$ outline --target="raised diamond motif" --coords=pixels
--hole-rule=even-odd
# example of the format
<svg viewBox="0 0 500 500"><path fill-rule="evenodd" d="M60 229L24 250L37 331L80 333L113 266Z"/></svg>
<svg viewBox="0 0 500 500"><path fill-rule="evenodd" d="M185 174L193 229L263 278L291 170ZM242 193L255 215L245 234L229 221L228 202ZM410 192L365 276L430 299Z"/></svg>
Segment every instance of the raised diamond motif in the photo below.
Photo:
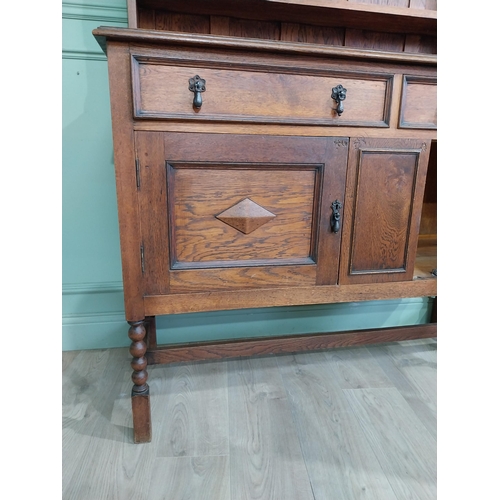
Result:
<svg viewBox="0 0 500 500"><path fill-rule="evenodd" d="M276 216L248 198L244 199L215 217L225 223L245 234L248 234L254 231L275 217Z"/></svg>

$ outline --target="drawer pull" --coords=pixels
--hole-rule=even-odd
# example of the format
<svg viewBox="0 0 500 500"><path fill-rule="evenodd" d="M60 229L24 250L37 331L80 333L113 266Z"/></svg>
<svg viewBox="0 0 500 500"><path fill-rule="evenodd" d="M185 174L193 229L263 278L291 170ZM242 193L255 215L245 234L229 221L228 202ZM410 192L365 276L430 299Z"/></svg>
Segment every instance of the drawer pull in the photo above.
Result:
<svg viewBox="0 0 500 500"><path fill-rule="evenodd" d="M337 107L336 111L339 116L343 113L344 109L343 101L346 99L346 95L347 89L345 88L341 85L337 85L336 87L332 88L332 93L331 97L337 102Z"/></svg>
<svg viewBox="0 0 500 500"><path fill-rule="evenodd" d="M331 207L333 211L331 218L331 229L333 233L338 233L340 229L340 209L342 208L342 204L338 200L334 200L336 201L332 203Z"/></svg>
<svg viewBox="0 0 500 500"><path fill-rule="evenodd" d="M194 92L193 107L199 109L202 105L202 100L201 93L206 90L206 81L198 75L194 77L189 79L189 90Z"/></svg>

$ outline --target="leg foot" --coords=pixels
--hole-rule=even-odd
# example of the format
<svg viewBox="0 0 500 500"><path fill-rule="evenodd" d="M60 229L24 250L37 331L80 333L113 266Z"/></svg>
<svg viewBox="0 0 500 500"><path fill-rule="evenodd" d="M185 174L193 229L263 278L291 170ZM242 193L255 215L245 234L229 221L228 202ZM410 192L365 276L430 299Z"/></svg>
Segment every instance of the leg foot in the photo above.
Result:
<svg viewBox="0 0 500 500"><path fill-rule="evenodd" d="M134 429L134 443L145 443L150 442L152 437L151 428L151 416L150 405L149 390L146 394L142 394L134 395L133 392L131 397L132 403L133 425Z"/></svg>
<svg viewBox="0 0 500 500"><path fill-rule="evenodd" d="M147 361L145 357L147 346L145 341L146 331L144 320L141 321L129 322L130 327L128 333L129 337L132 341L130 348L130 352L133 357L130 365L133 369L132 378L134 385L132 389L132 409L134 433L134 443L145 443L151 441L151 415L150 408L149 387L147 383L148 376L147 369Z"/></svg>

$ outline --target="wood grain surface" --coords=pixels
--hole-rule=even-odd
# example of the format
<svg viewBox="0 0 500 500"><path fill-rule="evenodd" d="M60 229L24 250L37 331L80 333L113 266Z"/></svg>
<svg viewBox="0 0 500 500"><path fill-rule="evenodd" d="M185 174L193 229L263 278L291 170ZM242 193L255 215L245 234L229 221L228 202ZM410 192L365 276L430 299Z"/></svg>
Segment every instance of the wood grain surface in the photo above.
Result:
<svg viewBox="0 0 500 500"><path fill-rule="evenodd" d="M314 500L297 433L293 425L283 425L284 421L291 422L289 403L277 365L275 358L261 358L250 360L236 360L228 363L228 386L230 430L231 490L231 497L245 500L279 498L294 500ZM273 460L276 455L281 457L279 461Z"/></svg>
<svg viewBox="0 0 500 500"><path fill-rule="evenodd" d="M363 284L340 286L300 286L252 289L240 289L236 295L228 290L149 296L144 297L146 315L176 314L187 312L196 312L216 310L229 310L249 308L345 302L352 302L370 300L386 300L400 298L431 296L437 295L437 281L433 276L428 279L417 279L410 281Z"/></svg>
<svg viewBox="0 0 500 500"><path fill-rule="evenodd" d="M273 136L136 132L140 179L138 191L143 248L144 288L146 295L162 296L169 293L178 294L208 290L212 291L337 283L341 236L331 231L331 203L336 200L343 204L348 145L347 138L320 138ZM253 210L246 215L259 219L261 211L265 217L265 223L243 232L224 220L224 215L246 202Z"/></svg>
<svg viewBox="0 0 500 500"><path fill-rule="evenodd" d="M431 436L437 439L437 429L436 425L437 411L437 398L435 378L437 365L436 361L437 343L426 340L413 340L406 343L402 349L400 344L370 346L368 350L389 379L392 386L396 387L417 416L424 425Z"/></svg>
<svg viewBox="0 0 500 500"><path fill-rule="evenodd" d="M412 34L375 31L368 29L350 27L346 28L340 24L336 26L328 26L328 17L322 22L315 25L302 22L268 21L241 18L236 11L232 16L185 14L177 12L169 12L163 9L155 9L150 11L149 16L143 13L141 28L152 29L153 25L155 30L197 33L203 33L223 36L244 37L254 39L273 39L277 40L342 46L374 48L408 52L437 54L437 36L430 34ZM435 1L434 8L425 6L426 0L412 0L412 9L435 10ZM129 28L137 28L137 23L135 9L137 5L133 2L133 9L129 11ZM360 5L370 8L378 2L365 0ZM391 4L380 0L378 4L382 6L390 6ZM381 25L374 23L373 27L380 31ZM351 2L345 5L355 6L355 2ZM394 26L399 25L395 21ZM407 4L406 0L402 1Z"/></svg>
<svg viewBox="0 0 500 500"><path fill-rule="evenodd" d="M169 12L162 10L155 10L155 29L158 30L206 34L210 33L210 17L193 14L185 14L174 12Z"/></svg>
<svg viewBox="0 0 500 500"><path fill-rule="evenodd" d="M436 498L436 471L437 467L436 450L436 441L427 431L425 427L396 388L345 390L344 393L363 430L365 437L375 453L380 464L388 476L391 487L397 498L416 498L431 499Z"/></svg>
<svg viewBox="0 0 500 500"><path fill-rule="evenodd" d="M138 173L139 178L138 199L141 221L141 233L142 237L144 278L143 284L145 292L162 294L169 293L169 264L170 258L168 241L169 225L165 210L167 203L167 192L163 133L136 132L135 136Z"/></svg>
<svg viewBox="0 0 500 500"><path fill-rule="evenodd" d="M435 54L395 52L388 50L370 50L332 45L306 44L287 42L253 39L247 39L225 36L212 36L199 34L159 31L153 28L137 29L138 30L110 27L101 27L93 30L93 35L106 53L107 41L124 41L141 45L151 43L168 43L175 46L202 47L207 50L215 48L228 49L245 49L263 52L290 54L309 54L313 56L330 58L334 56L341 59L351 59L355 61L376 61L381 62L386 61L428 66L436 66L437 59Z"/></svg>
<svg viewBox="0 0 500 500"><path fill-rule="evenodd" d="M281 23L281 40L304 43L309 43L340 46L344 45L345 31L343 28L339 28L324 26L313 26L305 24L293 23Z"/></svg>
<svg viewBox="0 0 500 500"><path fill-rule="evenodd" d="M130 321L144 319L143 291L140 250L141 246L140 215L137 200L137 181L135 173L135 166L134 135L131 115L128 103L131 103L130 64L129 50L126 45L111 42L108 46L108 68L111 104L113 143L115 149L113 158L115 169L121 256L126 318Z"/></svg>
<svg viewBox="0 0 500 500"><path fill-rule="evenodd" d="M336 493L335 497L352 500L362 498L396 500L397 499L374 451L366 446L366 437L342 390L337 384L329 363L325 359L323 352L292 357L279 357L278 363L289 398L293 417L298 433L315 498L332 498L332 491Z"/></svg>
<svg viewBox="0 0 500 500"><path fill-rule="evenodd" d="M351 142L346 187L346 195L339 283L346 284L409 280L413 275L430 146L430 141L406 140L396 140L356 139Z"/></svg>
<svg viewBox="0 0 500 500"><path fill-rule="evenodd" d="M227 372L225 363L201 363L197 364L186 364L160 369L163 385L161 389L163 410L162 416L158 421L157 455L163 457L182 457L225 456L229 453L227 428L228 424L227 411L220 411L227 408Z"/></svg>
<svg viewBox="0 0 500 500"><path fill-rule="evenodd" d="M431 34L436 31L436 0L412 0L411 6L407 0L365 0L361 1L301 0L206 0L202 3L191 0L172 0L165 4L164 0L138 0L138 5L146 7L148 11L157 15L167 7L170 11L188 14L233 18L237 22L244 21L250 25L246 31L246 36L256 38L259 33L256 27L260 22L275 23L279 26L278 20L324 26L344 27L362 29L377 29L384 31L399 33L412 32L419 34ZM155 23L140 14L142 9L139 9L138 27L149 29ZM233 29L234 37L238 32ZM227 35L227 29L222 32ZM216 29L211 32L217 33Z"/></svg>
<svg viewBox="0 0 500 500"><path fill-rule="evenodd" d="M148 490L147 500L168 500L172 499L181 500L231 500L230 491L229 461L227 456L204 456L198 457L156 458L151 473L151 480Z"/></svg>
<svg viewBox="0 0 500 500"><path fill-rule="evenodd" d="M402 7L409 7L410 0L347 0L352 4L375 5L387 6Z"/></svg>
<svg viewBox="0 0 500 500"><path fill-rule="evenodd" d="M261 164L243 166L195 164L191 165L178 165L172 162L169 171L169 208L173 214L172 238L174 247L175 264L188 264L192 268L200 267L196 264L218 261L218 268L225 261L242 264L252 260L265 260L275 264L288 262L292 259L309 259L314 248L317 235L313 233L313 219L318 209L319 194L316 188L321 172L312 166L288 165L276 166ZM246 234L222 221L219 215L247 199L271 214L266 223Z"/></svg>
<svg viewBox="0 0 500 500"><path fill-rule="evenodd" d="M157 350L147 353L148 362L152 364L161 363L171 363L198 360L209 360L270 354L281 354L285 353L369 344L383 343L398 340L406 340L436 337L437 328L435 324L424 324L404 327L398 327L341 332L284 336L263 338L182 344L160 346Z"/></svg>
<svg viewBox="0 0 500 500"><path fill-rule="evenodd" d="M391 33L367 30L346 29L345 40L345 46L352 47L367 49L392 51L397 52L402 52L405 44L405 34Z"/></svg>
<svg viewBox="0 0 500 500"><path fill-rule="evenodd" d="M398 153L387 150L383 152L377 151L367 151L362 153L358 169L354 230L352 238L350 273L355 273L384 270L404 271L406 267L406 253L409 233L413 193L417 170L417 153ZM371 193L378 193L375 197Z"/></svg>
<svg viewBox="0 0 500 500"><path fill-rule="evenodd" d="M219 267L212 269L180 269L172 270L170 274L171 285L170 290L173 295L195 293L205 290L213 292L235 290L239 292L256 288L263 289L279 286L288 287L294 287L308 285L313 286L317 279L317 266L311 261L302 259L295 262L291 261L288 265L283 266L269 265L254 265L260 262L244 262L252 267L241 267L227 268ZM222 266L228 262L213 262ZM273 260L266 263L272 264Z"/></svg>
<svg viewBox="0 0 500 500"><path fill-rule="evenodd" d="M438 148L437 141L432 141L430 152L423 203L420 230L420 235L437 235L437 152Z"/></svg>
<svg viewBox="0 0 500 500"><path fill-rule="evenodd" d="M157 314L436 295L437 287L432 267L436 261L434 176L426 185L427 164L437 122L436 93L436 4L434 0L354 0L335 5L325 0L170 0L167 11L162 0L128 1L130 29L100 28L92 32L108 55L126 319L130 325L135 443L151 442L150 405L143 319ZM122 427L92 428L92 436L112 442L94 454L94 441L86 451L98 470L92 483L79 468L72 470L68 496L134 497L131 475L140 474L141 495L152 488L149 497L287 498L305 500L335 494L345 498L433 498L436 480L432 351L428 349L426 370L421 377L402 363L423 362L413 355L406 359L397 348L387 351L392 363L388 371L368 355L358 364L357 354L346 360L311 354L302 361L310 368L302 369L293 357L282 358L281 372L274 354L430 336L436 332L436 323L419 327L231 342L162 349L147 355L154 362L270 354L264 358L229 361L226 365L175 366L169 389L152 406L153 411L164 408L162 426L168 430L154 438L151 451L120 455L117 468L106 458L119 452ZM282 136L217 134L223 122L264 126L318 126L346 131L345 136L299 137L300 128ZM202 134L167 133L162 120L172 125L203 122ZM179 478L163 491L163 481L146 483L151 465ZM331 96L332 88L340 84L347 88L344 114ZM190 92L186 85L197 74L206 80L203 95ZM96 404L100 417L114 416L110 399ZM247 202L253 209L228 219L227 211ZM326 403L326 412L315 420L306 411ZM398 378L391 386L392 365L406 375L407 385ZM367 138L375 128L391 130L389 134ZM110 376L108 391L126 383ZM78 355L63 366L67 376ZM328 468L311 466L318 457ZM309 397L302 404L296 388ZM97 369L105 377L109 367ZM348 127L357 127L356 138ZM271 460L278 453L283 462Z"/></svg>
<svg viewBox="0 0 500 500"><path fill-rule="evenodd" d="M418 9L437 10L437 0L410 0L410 2L409 7L413 9Z"/></svg>
<svg viewBox="0 0 500 500"><path fill-rule="evenodd" d="M327 360L334 375L335 384L342 389L376 388L381 387L391 387L393 384L387 375L372 355L370 349L371 345L367 347L360 346L355 349L333 349L325 350L323 354Z"/></svg>
<svg viewBox="0 0 500 500"><path fill-rule="evenodd" d="M289 499L306 500L357 499L383 500L408 499L435 500L436 478L435 443L436 371L436 341L429 339L365 347L345 348L328 351L230 361L154 366L150 368L151 410L156 425L151 444L132 444L129 365L126 349L63 352L63 445L62 496L64 500L126 499L143 500L199 500Z"/></svg>
<svg viewBox="0 0 500 500"><path fill-rule="evenodd" d="M267 67L249 66L242 62L227 67L207 64L202 62L196 65L176 66L174 62L156 60L152 63L136 55L133 66L134 116L138 118L170 118L192 120L241 121L263 123L308 123L334 126L347 125L383 127L388 125L388 113L392 82L391 75L343 74L332 72L303 72L297 67L292 75ZM203 102L201 108L193 108L193 92L189 92L188 81L197 74L206 81L206 91L201 94ZM344 106L345 110L340 118L336 112L336 103L331 99L332 88L341 84L349 91Z"/></svg>
<svg viewBox="0 0 500 500"><path fill-rule="evenodd" d="M110 425L115 405L120 401L120 397L125 398L128 404L128 411L122 415L130 417L127 423L131 429L132 423L130 405L130 366L125 349L82 351L67 369L63 382L63 435L62 458L66 472L63 476L62 486L67 499L109 497L113 496L114 481L109 474L111 465L109 461L109 453L119 455L120 443L123 438L122 426ZM132 433L127 433L127 438L133 447ZM108 398L109 394L113 394L114 398ZM102 442L110 445L103 447Z"/></svg>
<svg viewBox="0 0 500 500"><path fill-rule="evenodd" d="M124 225L125 233L122 238L122 260L126 269L124 273L128 317L133 319L142 315L144 294L155 297L154 304L169 291L183 296L175 300L177 309L183 302L185 308L189 293L211 289L215 292L255 287L263 289L273 286L288 287L300 285L331 285L338 282L338 260L340 237L336 238L328 234L329 205L335 198L342 203L344 158L348 151L337 151L339 144L348 144L348 139L335 139L336 149L333 156L331 149L333 143L325 140L316 151L305 138L281 139L285 143L280 151L272 150L271 139L252 136L223 138L224 147L220 149L221 141L215 140L215 134L204 134L205 141L194 135L184 141L189 145L185 149L194 161L218 161L254 159L256 152L268 141L267 161L279 159L285 164L288 157L297 161L297 153L310 162L318 161L325 164L324 179L320 179L319 170L315 172L314 180L292 179L291 185L302 188L302 192L293 193L292 197L304 210L298 213L292 225L285 231L278 224L286 218L282 215L253 232L253 237L242 240L243 244L232 255L231 240L219 241L218 234L211 235L215 245L213 249L208 248L199 227L210 230L204 219L193 220L193 228L183 220L176 224L174 210L170 210L170 219L161 216L166 202L174 199L162 191L165 185L164 174L161 170L161 144L159 132L152 132L141 147L141 137L146 137L145 133L137 132L137 160L138 178L134 178L132 169L124 167L124 172L117 176L117 185L126 192L118 195L121 217L130 217L129 223ZM209 57L215 61L208 63L206 48L202 52L188 55L199 60L202 68L219 72L228 85L228 73L239 71L251 76L249 90L258 89L262 86L271 93L269 101L255 102L251 112L257 115L275 106L278 121L282 122L282 112L293 105L298 89L307 87L310 78L315 82L337 74L329 66L330 62L301 58L280 58L272 53L263 58L256 54L246 55L244 65L235 59L235 54L221 56L214 52ZM409 207L394 202L394 197L389 196L377 205L379 209L392 220L394 215L407 214L411 225L397 224L386 223L383 238L372 238L372 245L360 246L368 252L362 255L360 269L369 271L364 274L355 268L359 262L354 258L354 274L363 275L358 282L411 279L419 205L418 196L416 204ZM152 83L151 97L161 103L171 89L161 87L168 78L159 78L155 73L162 69L176 68L180 71L199 68L198 66L180 65L172 60L185 62L186 50L169 51L170 63L155 49L140 50L144 55L135 55L133 82L135 89L142 88L141 78ZM380 112L386 126L389 116L394 117L396 106L391 111L389 105L392 92L392 72L386 67L376 66L376 71L365 62L350 63L348 72L339 72L347 78L346 82L365 84L368 90L375 84L384 84L383 103ZM202 200L198 206L204 208L218 198L214 195L204 198L204 191L209 183L205 182L201 191L195 195ZM117 122L121 135L119 140L124 140L130 131L130 116L125 120ZM283 92L276 93L272 81L259 81L270 77L280 79L286 95L282 102L279 97ZM303 303L299 289L292 299L290 293L278 299L283 304ZM125 115L125 100L130 98L129 88L115 99L121 106L118 116ZM280 52L297 55L302 49L293 44L285 46L276 45ZM265 179L258 179L265 187L284 184L282 179ZM367 97L364 93L361 99L356 99L355 84L348 94L354 98L354 111ZM129 65L129 60L114 76L127 82L131 75L123 73ZM420 85L428 76L417 74L406 80L414 85ZM347 51L343 55L368 57L369 51ZM240 49L256 48L255 42L246 40L239 45ZM199 272L179 273L194 263L201 268ZM149 309L148 314L165 313L161 299L158 308ZM327 54L316 46L309 51L311 57ZM250 267L257 267L261 264L269 267L257 269L252 273L242 267L242 261ZM218 307L226 307L216 294L209 298L213 305L217 300ZM199 180L192 171L192 175L185 180L189 187ZM279 228L279 234L264 237L260 234L275 228ZM256 306L256 302L244 301L248 297L241 296L242 307ZM377 107L370 107L362 106L365 119ZM415 56L405 56L405 62L424 62ZM216 42L223 47L229 48L230 42L222 38ZM218 274L208 268L231 267ZM188 241L180 235L179 243L176 242L177 233L187 232ZM382 255L372 255L373 247L382 248ZM301 119L299 111L299 119L315 120L317 115L304 115ZM193 204L190 198L183 204L190 212ZM235 107L233 101L226 102L222 98L222 111L226 105ZM398 244L387 247L388 235ZM241 184L252 186L252 179L242 179ZM275 73L269 72L269 68L277 63L279 67ZM270 265L276 264L289 266L273 270ZM271 51L270 46L260 44L260 50ZM331 158L330 165L321 154L323 151ZM167 140L165 147L165 157L171 151ZM142 97L136 93L135 103L140 105ZM187 39L176 37L177 43L187 43ZM205 39L189 39L189 43L198 43ZM126 158L121 148L116 158ZM217 187L228 179L216 179ZM394 256L400 260L390 267L387 262L396 260ZM274 198L281 201L283 196L279 191ZM124 60L126 51L122 49L120 62ZM365 205L366 210L359 213L371 214L369 207ZM133 180L137 185L137 194L132 189ZM323 182L323 191L320 196L318 186ZM399 84L402 77L398 75L393 80ZM141 76L140 65L148 70ZM272 117L263 115L266 122L272 121ZM271 173L270 169L258 177L264 177ZM140 221L136 220L137 207L140 212ZM236 182L233 178L232 191L236 191ZM235 149L246 150L235 156ZM370 186L372 178L361 185ZM261 298L266 301L271 296L264 294ZM359 239L370 240L363 238L353 238L354 246ZM392 56L387 58L393 62L399 60ZM417 195L421 183L416 181ZM110 68L115 68L113 61L111 56ZM312 106L301 107L308 112ZM321 207L317 207L319 197L321 197ZM114 42L110 42L113 56ZM304 175L312 174L313 170L308 170ZM349 203L344 213L349 214ZM293 215L288 208L286 216ZM275 253L266 256L266 250ZM245 148L240 147L244 138ZM192 196L190 188L185 192ZM376 177L379 187L381 178ZM371 221L363 227L372 226ZM384 271L379 274L377 266ZM397 93L395 104L400 99ZM172 238L168 231L175 232ZM344 124L355 123L344 120ZM349 255L349 251L344 251L343 255ZM310 198L314 200L311 209ZM326 143L331 150L326 151ZM305 156L303 151L311 151ZM350 239L343 237L344 243ZM160 87L154 87L160 81ZM323 296L323 290L317 294ZM167 249L167 239L170 245Z"/></svg>
<svg viewBox="0 0 500 500"><path fill-rule="evenodd" d="M207 132L225 134L260 135L270 135L316 137L334 137L371 138L392 138L396 137L405 138L420 138L424 140L435 140L437 136L437 131L429 129L397 129L398 115L398 108L396 108L395 120L391 120L392 125L388 128L367 128L360 131L347 126L340 126L335 128L300 125L256 124L217 123L213 122L208 123L194 121L186 122L176 122L152 120L144 120L135 124L135 131L155 131L188 133L186 132L200 133Z"/></svg>
<svg viewBox="0 0 500 500"><path fill-rule="evenodd" d="M437 88L436 79L410 76L404 76L403 91L399 127L404 128L437 129Z"/></svg>
<svg viewBox="0 0 500 500"><path fill-rule="evenodd" d="M280 40L281 23L277 21L265 21L245 19L233 16L211 16L210 31L211 34L246 38L276 40Z"/></svg>
<svg viewBox="0 0 500 500"><path fill-rule="evenodd" d="M407 52L419 53L436 54L437 52L437 37L418 35L406 35L405 42L404 51Z"/></svg>

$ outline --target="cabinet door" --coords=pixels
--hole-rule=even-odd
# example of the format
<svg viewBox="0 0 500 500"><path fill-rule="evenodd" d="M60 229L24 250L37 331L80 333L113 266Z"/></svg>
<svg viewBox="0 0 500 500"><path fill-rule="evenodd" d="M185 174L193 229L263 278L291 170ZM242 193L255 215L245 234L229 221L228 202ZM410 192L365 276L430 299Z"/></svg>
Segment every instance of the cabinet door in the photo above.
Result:
<svg viewBox="0 0 500 500"><path fill-rule="evenodd" d="M423 197L430 145L430 141L408 139L351 139L349 151L341 258L340 284L372 283L407 280L412 280L416 254Z"/></svg>
<svg viewBox="0 0 500 500"><path fill-rule="evenodd" d="M337 283L341 233L331 232L331 205L336 199L343 203L348 147L348 139L216 134L136 132L136 140L140 177L139 199L143 245L144 290L146 295L260 287L280 287Z"/></svg>

